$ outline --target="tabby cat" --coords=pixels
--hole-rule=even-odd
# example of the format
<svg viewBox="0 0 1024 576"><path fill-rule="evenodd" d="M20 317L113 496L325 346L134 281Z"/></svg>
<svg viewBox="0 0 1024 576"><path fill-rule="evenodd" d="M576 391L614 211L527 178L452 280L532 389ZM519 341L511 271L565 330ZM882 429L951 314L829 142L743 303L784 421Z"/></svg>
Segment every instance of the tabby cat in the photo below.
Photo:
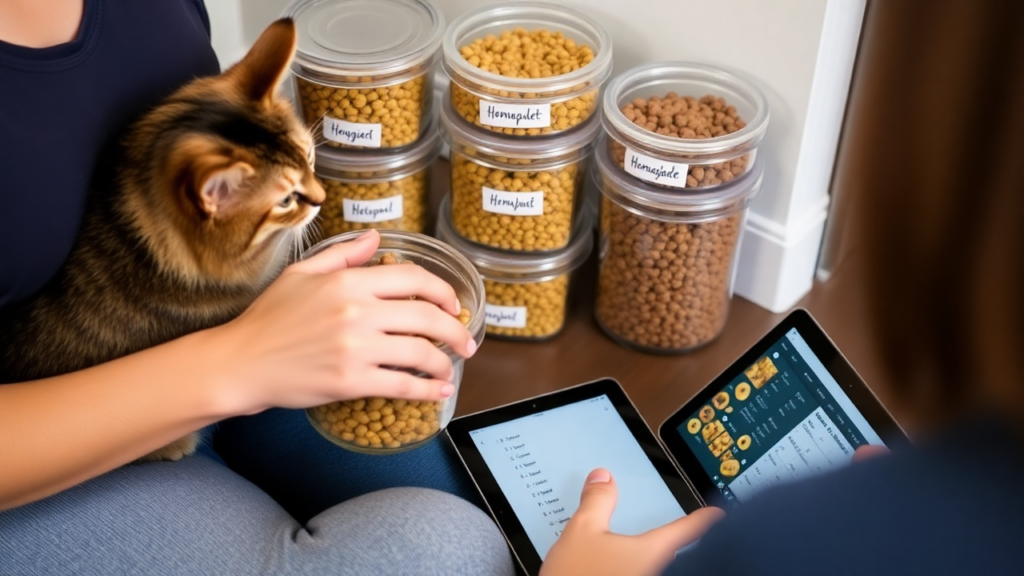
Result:
<svg viewBox="0 0 1024 576"><path fill-rule="evenodd" d="M245 58L220 76L197 79L174 93L129 127L119 153L116 178L108 187L92 189L79 235L64 267L37 295L0 312L0 383L34 380L87 368L228 321L240 313L280 273L325 196L312 171L313 140L287 101L276 94L296 50L295 24L286 19L275 22L262 34ZM176 460L195 451L198 435L192 434L145 457L149 460Z"/></svg>

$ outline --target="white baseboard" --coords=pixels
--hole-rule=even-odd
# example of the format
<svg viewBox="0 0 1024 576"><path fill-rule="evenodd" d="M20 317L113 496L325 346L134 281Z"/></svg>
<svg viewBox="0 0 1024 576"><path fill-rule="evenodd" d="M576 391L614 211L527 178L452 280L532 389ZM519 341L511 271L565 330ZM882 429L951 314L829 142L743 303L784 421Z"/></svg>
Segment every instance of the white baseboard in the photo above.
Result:
<svg viewBox="0 0 1024 576"><path fill-rule="evenodd" d="M770 220L753 213L749 214L741 242L734 287L735 293L774 313L789 311L811 289L828 207L829 198L825 195L814 209L808 211L798 224L785 229Z"/></svg>

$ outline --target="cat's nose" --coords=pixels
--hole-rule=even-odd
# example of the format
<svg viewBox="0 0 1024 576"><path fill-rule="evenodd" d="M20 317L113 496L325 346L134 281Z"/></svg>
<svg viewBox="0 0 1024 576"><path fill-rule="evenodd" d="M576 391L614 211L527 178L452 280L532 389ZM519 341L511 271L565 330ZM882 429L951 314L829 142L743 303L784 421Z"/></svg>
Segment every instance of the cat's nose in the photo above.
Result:
<svg viewBox="0 0 1024 576"><path fill-rule="evenodd" d="M310 196L303 193L297 193L297 200L304 203L314 207L319 207L322 203L325 197L326 196L321 195L318 200L315 200Z"/></svg>

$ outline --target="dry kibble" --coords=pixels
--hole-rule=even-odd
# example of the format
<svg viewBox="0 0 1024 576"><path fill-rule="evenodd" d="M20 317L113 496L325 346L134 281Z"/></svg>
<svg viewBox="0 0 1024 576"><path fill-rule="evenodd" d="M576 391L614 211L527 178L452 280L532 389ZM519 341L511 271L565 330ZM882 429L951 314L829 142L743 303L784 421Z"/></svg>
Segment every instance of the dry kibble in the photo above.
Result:
<svg viewBox="0 0 1024 576"><path fill-rule="evenodd" d="M425 74L402 83L383 87L347 88L322 85L297 77L297 94L302 114L309 125L317 127L317 137L323 134L318 125L325 116L338 120L360 124L379 124L381 128L379 136L381 148L402 146L414 142L419 138L422 126L427 120L424 115L427 109L427 93L425 89ZM328 138L326 142L329 146L342 147L346 145Z"/></svg>
<svg viewBox="0 0 1024 576"><path fill-rule="evenodd" d="M451 168L452 223L454 228L462 237L484 245L515 251L535 251L559 249L568 243L571 231L577 192L582 187L580 161L556 169L537 171L514 171L492 168L476 162L461 153L453 153ZM543 192L543 214L535 216L514 216L484 210L484 187L503 192Z"/></svg>
<svg viewBox="0 0 1024 576"><path fill-rule="evenodd" d="M735 107L728 104L723 98L707 95L699 99L689 96L682 97L670 91L665 97L652 96L648 99L638 98L620 108L626 118L641 128L662 135L684 139L705 139L728 135L743 128L747 125L739 116ZM706 187L726 183L746 172L750 164L750 154L729 160L711 164L690 164L686 179L686 187ZM624 168L626 147L610 137L608 143L612 159ZM681 157L680 162L688 161Z"/></svg>
<svg viewBox="0 0 1024 576"><path fill-rule="evenodd" d="M319 427L321 431L347 443L366 449L397 449L422 442L436 435L441 429L442 417L447 401L421 401L370 397L334 402L307 410L307 414ZM403 260L393 253L386 252L370 261L367 266L404 264ZM466 307L462 307L458 317L463 325L468 325L472 315Z"/></svg>
<svg viewBox="0 0 1024 576"><path fill-rule="evenodd" d="M540 282L507 283L484 279L486 298L488 304L497 306L522 308L526 315L526 326L521 328L491 325L498 318L492 318L492 312L488 311L487 333L499 336L522 338L545 338L557 334L564 327L570 274L563 274L552 279Z"/></svg>
<svg viewBox="0 0 1024 576"><path fill-rule="evenodd" d="M547 78L567 74L578 70L593 61L595 55L591 47L566 38L562 32L539 29L528 31L522 28L502 31L499 35L488 35L460 48L460 54L470 65L501 76L513 78ZM488 126L480 122L481 98L461 87L458 82L452 82L451 95L453 107L464 119L484 128L510 135L525 136L536 136L569 129L583 122L591 116L597 106L597 90L588 91L581 95L551 103L551 125L543 128L519 128ZM484 88L479 89L502 99L521 99L526 100L575 93L582 87L572 88L549 94L520 93Z"/></svg>
<svg viewBox="0 0 1024 576"><path fill-rule="evenodd" d="M607 198L603 198L601 210L602 243L607 245L599 270L596 315L603 327L623 340L644 348L669 351L682 351L698 347L711 341L720 333L728 313L730 293L731 265L741 229L741 215L736 214L706 223L668 223L633 214Z"/></svg>
<svg viewBox="0 0 1024 576"><path fill-rule="evenodd" d="M328 178L319 178L326 192L326 198L321 207L318 219L321 234L324 238L345 232L370 228L384 229L383 228L396 229L422 233L425 229L428 204L428 170L424 169L405 177L390 181L372 182L341 181ZM376 200L394 197L394 202L387 207L377 206L367 206L356 208L364 210L389 210L396 212L401 209L402 217L374 222L352 222L345 220L344 207L344 200L354 200L359 201Z"/></svg>

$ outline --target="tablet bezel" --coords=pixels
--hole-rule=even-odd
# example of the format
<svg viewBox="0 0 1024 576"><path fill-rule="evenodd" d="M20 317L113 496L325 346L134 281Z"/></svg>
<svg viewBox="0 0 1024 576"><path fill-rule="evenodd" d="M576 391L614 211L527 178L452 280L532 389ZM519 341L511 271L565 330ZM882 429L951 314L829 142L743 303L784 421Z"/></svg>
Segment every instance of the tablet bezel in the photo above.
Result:
<svg viewBox="0 0 1024 576"><path fill-rule="evenodd" d="M796 328L811 350L846 393L851 401L890 449L898 450L910 444L907 436L827 335L806 310L797 308L681 408L662 423L658 435L671 456L706 504L722 507L735 507L738 503L726 500L678 432L679 427L737 376L753 364L774 344L783 338L789 330Z"/></svg>
<svg viewBox="0 0 1024 576"><path fill-rule="evenodd" d="M688 514L699 508L701 504L693 489L675 465L617 381L610 378L606 378L454 419L446 427L446 435L455 448L502 532L519 564L527 574L533 576L539 572L542 561L471 437L472 431L603 395L607 396L644 452L684 511Z"/></svg>

